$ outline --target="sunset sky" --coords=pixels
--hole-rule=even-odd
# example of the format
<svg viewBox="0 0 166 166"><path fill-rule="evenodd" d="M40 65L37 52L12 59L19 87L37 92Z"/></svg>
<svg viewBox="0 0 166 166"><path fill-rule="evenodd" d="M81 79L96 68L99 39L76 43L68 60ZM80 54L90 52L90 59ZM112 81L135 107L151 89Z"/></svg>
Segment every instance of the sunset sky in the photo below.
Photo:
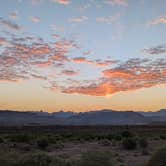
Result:
<svg viewBox="0 0 166 166"><path fill-rule="evenodd" d="M62 110L79 112L100 109L155 111L166 107L166 0L0 0L0 109L25 110L33 111L42 110L50 112Z"/></svg>

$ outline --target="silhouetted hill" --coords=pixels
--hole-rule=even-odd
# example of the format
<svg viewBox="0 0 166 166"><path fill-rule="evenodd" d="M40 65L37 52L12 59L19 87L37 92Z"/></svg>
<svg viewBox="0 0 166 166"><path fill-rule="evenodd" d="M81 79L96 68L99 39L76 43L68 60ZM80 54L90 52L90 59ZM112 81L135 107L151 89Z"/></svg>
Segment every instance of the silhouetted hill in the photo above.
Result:
<svg viewBox="0 0 166 166"><path fill-rule="evenodd" d="M3 110L1 111L0 112L0 125L36 125L34 124L39 125L60 124L64 122L60 119L55 118L51 116L44 116L39 114L39 112L23 112L7 110Z"/></svg>
<svg viewBox="0 0 166 166"><path fill-rule="evenodd" d="M68 118L77 114L78 113L75 113L70 111L68 112L60 111L58 112L52 112L54 113L50 114L56 118Z"/></svg>
<svg viewBox="0 0 166 166"><path fill-rule="evenodd" d="M149 118L154 122L166 122L166 109L160 109L159 111L151 112L139 112L144 116Z"/></svg>
<svg viewBox="0 0 166 166"><path fill-rule="evenodd" d="M0 125L127 125L125 124L132 125L146 124L154 122L156 123L159 122L166 122L166 110L164 109L163 109L156 112L142 112L126 111L104 110L92 111L80 113L70 112L66 112L62 111L50 113L41 111L39 112L23 112L7 110L1 110L0 113Z"/></svg>
<svg viewBox="0 0 166 166"><path fill-rule="evenodd" d="M83 113L80 113L76 115L69 118L69 122L70 124L79 125L115 125L132 124L144 124L149 122L149 119L140 114L136 112L130 111L121 111L105 110L101 110L99 111L95 111Z"/></svg>

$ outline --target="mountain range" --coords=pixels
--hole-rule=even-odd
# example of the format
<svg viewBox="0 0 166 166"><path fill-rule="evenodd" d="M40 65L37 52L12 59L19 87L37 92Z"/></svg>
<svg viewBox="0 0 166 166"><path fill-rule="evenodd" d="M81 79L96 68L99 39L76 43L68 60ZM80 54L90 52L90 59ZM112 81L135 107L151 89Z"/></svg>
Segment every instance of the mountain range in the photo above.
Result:
<svg viewBox="0 0 166 166"><path fill-rule="evenodd" d="M76 113L74 112L66 112L62 111L50 113L41 111L30 111L24 112L8 110L0 110L0 125L138 125L154 123L160 122L166 122L166 109L162 109L158 111L154 112L146 112L136 111L138 112L130 111L122 111L108 110L104 109L106 110L101 110L85 112Z"/></svg>

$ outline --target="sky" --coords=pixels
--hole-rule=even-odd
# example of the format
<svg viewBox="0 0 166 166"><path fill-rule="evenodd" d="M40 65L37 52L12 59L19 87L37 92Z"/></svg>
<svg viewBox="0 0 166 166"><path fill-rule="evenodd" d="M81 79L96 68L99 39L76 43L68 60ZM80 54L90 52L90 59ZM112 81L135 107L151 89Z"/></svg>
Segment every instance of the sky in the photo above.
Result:
<svg viewBox="0 0 166 166"><path fill-rule="evenodd" d="M166 108L166 0L60 0L0 0L0 109L7 109L23 111L31 111L42 110L50 112L60 111L59 110L80 112L103 109L146 111L156 111L162 108Z"/></svg>

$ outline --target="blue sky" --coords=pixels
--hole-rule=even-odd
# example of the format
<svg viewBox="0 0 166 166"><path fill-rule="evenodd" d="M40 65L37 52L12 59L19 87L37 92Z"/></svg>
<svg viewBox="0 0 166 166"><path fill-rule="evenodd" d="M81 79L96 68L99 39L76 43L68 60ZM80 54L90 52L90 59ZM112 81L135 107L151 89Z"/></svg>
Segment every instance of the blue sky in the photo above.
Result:
<svg viewBox="0 0 166 166"><path fill-rule="evenodd" d="M48 98L52 97L50 93L65 95L69 95L74 99L77 94L81 99L82 95L90 96L94 104L92 110L94 107L96 97L101 96L104 104L105 96L112 96L112 98L119 93L138 91L143 88L147 89L157 87L158 91L161 91L160 84L163 88L166 82L166 69L165 65L166 43L165 39L166 31L166 14L165 10L166 2L162 0L68 0L0 0L0 57L1 67L0 84L9 89L14 85L18 88L20 85L20 80L24 84L28 84L30 92L33 85L39 85L43 90L48 92ZM117 98L115 102L111 102L110 107L112 106L118 109L129 108L122 104L119 108ZM158 105L153 108L160 108L163 103L158 101ZM8 98L6 96L2 98L3 103L7 102ZM141 96L148 96L149 92L144 91ZM13 108L11 106L3 105L3 108ZM51 109L60 108L52 105ZM137 106L139 100L135 100ZM75 104L71 100L71 105ZM13 107L19 109L23 107ZM36 80L35 84L32 80ZM51 107L46 107L47 110Z"/></svg>

